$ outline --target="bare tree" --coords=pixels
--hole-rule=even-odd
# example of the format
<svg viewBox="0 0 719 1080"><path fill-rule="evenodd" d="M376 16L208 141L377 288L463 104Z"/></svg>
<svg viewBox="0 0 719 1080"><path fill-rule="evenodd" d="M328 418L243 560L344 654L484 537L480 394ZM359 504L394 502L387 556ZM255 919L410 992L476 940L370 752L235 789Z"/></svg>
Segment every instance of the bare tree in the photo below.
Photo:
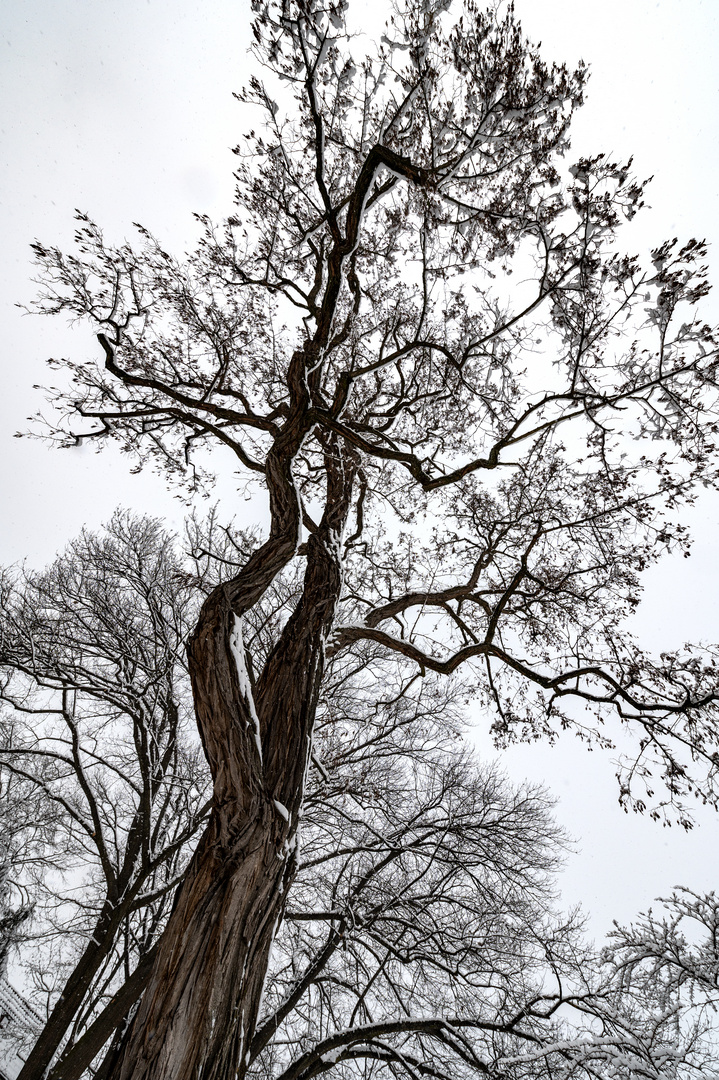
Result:
<svg viewBox="0 0 719 1080"><path fill-rule="evenodd" d="M12 866L6 847L0 850L0 976L4 975L10 950L16 944L22 925L31 914L32 909L29 904L17 903L12 895L14 883L11 876Z"/></svg>
<svg viewBox="0 0 719 1080"><path fill-rule="evenodd" d="M47 1065L60 1047L87 1063L96 1055L135 1001L148 974L154 948L207 809L206 772L199 745L188 737L191 703L183 643L196 613L196 579L187 577L170 537L154 521L117 513L103 534L84 533L45 573L5 574L0 632L0 698L5 704L0 760L2 770L53 811L52 835L45 837L41 874L32 890L39 906L34 935L38 957L33 969L37 992L44 996L49 1018L29 1059L40 1055Z"/></svg>
<svg viewBox="0 0 719 1080"><path fill-rule="evenodd" d="M460 748L436 744L446 716L440 718L436 735L424 720L411 734L409 752L390 708L383 739L376 723L340 721L342 734L320 722L318 733L327 780L308 790L301 826L302 858L273 947L260 1022L251 1044L248 1066L253 1077L308 1080L331 1071L349 1079L383 1068L412 1077L456 1078L492 1074L508 1077L610 1076L624 1064L648 1076L663 1076L668 1056L688 1075L707 1060L702 1025L690 1037L676 1029L676 995L641 997L623 986L583 941L578 915L561 918L552 909L552 874L563 840L549 816L545 793L527 787L513 791L492 767L478 768ZM379 753L368 763L365 748L369 737Z"/></svg>
<svg viewBox="0 0 719 1080"><path fill-rule="evenodd" d="M12 985L13 972L10 961L15 962L34 933L33 918L36 896L33 880L40 870L46 872L53 861L51 846L55 815L52 807L34 787L9 773L0 763L0 1074L15 1076L37 1036L42 1025L39 1017Z"/></svg>
<svg viewBox="0 0 719 1080"><path fill-rule="evenodd" d="M30 785L17 784L13 777L0 768L0 978L6 975L8 958L21 939L33 910L32 893L24 883L22 870L37 861L38 849L45 849L49 822L40 809L37 794Z"/></svg>
<svg viewBox="0 0 719 1080"><path fill-rule="evenodd" d="M237 208L222 230L205 221L201 244L182 264L142 229L139 249L106 245L99 228L81 214L74 256L35 244L46 287L39 310L89 320L97 329L103 361L52 361L72 376L52 397L69 420L50 427L62 444L114 438L130 453L197 487L208 477L206 447L268 492L270 532L205 600L187 647L196 715L214 786L211 817L161 940L153 971L112 1075L123 1080L242 1077L248 1066L271 948L297 869L296 843L322 686L336 666L362 666L366 701L382 693L389 664L401 697L430 672L449 676L465 665L494 714L497 738L552 733L564 725L611 740L611 722L637 732L637 752L622 781L624 799L640 806L663 784L654 812L671 812L689 786L716 803L716 656L696 653L650 661L621 627L638 598L640 571L668 547L686 542L680 510L699 485L716 483L716 337L693 311L707 287L701 242L661 244L646 265L616 249L615 231L642 206L643 189L625 165L601 156L563 168L571 112L581 102L585 73L545 64L508 12L482 12L469 0L455 17L446 2L406 0L375 50L353 58L345 24L346 2L255 1L255 55L260 67L241 96L258 122L239 149ZM255 611L300 566L304 575L267 633L248 644Z"/></svg>
<svg viewBox="0 0 719 1080"><path fill-rule="evenodd" d="M617 968L624 986L652 986L675 996L680 991L684 1004L714 1013L719 1005L719 901L714 893L702 895L681 887L668 898L658 902L662 905L657 912L651 909L628 927L615 926L607 957Z"/></svg>
<svg viewBox="0 0 719 1080"><path fill-rule="evenodd" d="M668 898L658 901L659 908L649 910L627 927L616 925L604 954L603 961L613 969L613 979L621 995L628 993L656 1003L660 1009L674 1008L676 1026L685 1040L694 1038L699 1042L703 1040L708 1057L702 1073L713 1078L719 1075L717 1064L719 1045L717 1037L716 1014L719 1003L719 903L714 893L702 895L680 887Z"/></svg>

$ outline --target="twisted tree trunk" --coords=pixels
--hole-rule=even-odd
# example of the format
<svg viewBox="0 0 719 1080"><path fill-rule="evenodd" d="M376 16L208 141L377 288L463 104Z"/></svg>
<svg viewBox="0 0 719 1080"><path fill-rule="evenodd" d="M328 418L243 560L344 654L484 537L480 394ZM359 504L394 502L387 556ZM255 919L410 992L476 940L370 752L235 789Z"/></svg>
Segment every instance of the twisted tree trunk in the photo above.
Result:
<svg viewBox="0 0 719 1080"><path fill-rule="evenodd" d="M257 1019L272 941L295 870L295 839L324 660L324 646L341 590L340 541L351 500L354 471L352 461L334 445L328 449L327 501L322 521L307 543L307 565L302 596L255 686L251 687L242 638L242 617L296 550L299 527L299 505L290 472L291 454L269 456L268 465L273 523L270 537L234 580L217 588L205 602L188 650L198 723L214 781L214 804L209 825L200 842L159 947L154 969L111 1075L111 1080L234 1080L245 1072Z"/></svg>
<svg viewBox="0 0 719 1080"><path fill-rule="evenodd" d="M258 808L258 818L239 829L231 844L221 842L221 815L216 815L201 842L188 879L160 947L157 963L132 1025L122 1056L112 1076L165 1080L195 1077L229 1080L241 1066L248 1032L254 1029L274 931L293 868L282 837L287 823L277 821L278 813L266 805Z"/></svg>

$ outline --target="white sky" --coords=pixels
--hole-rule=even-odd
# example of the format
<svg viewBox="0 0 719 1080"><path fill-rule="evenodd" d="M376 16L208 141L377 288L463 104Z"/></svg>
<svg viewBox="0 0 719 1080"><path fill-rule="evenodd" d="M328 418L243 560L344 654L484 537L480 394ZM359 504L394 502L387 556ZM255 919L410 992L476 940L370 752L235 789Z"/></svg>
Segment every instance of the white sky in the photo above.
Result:
<svg viewBox="0 0 719 1080"><path fill-rule="evenodd" d="M89 212L115 241L130 235L132 220L148 225L171 250L181 251L193 242L192 210L220 217L231 208L233 158L229 152L246 124L232 93L247 79L248 0L122 0L6 0L0 7L0 236L0 362L2 369L0 404L0 562L44 563L84 524L97 527L119 503L179 520L180 508L155 476L129 477L128 463L112 450L96 455L91 447L61 452L13 435L43 403L32 384L49 380L44 358L96 348L85 330L68 330L57 322L24 317L13 305L33 296L28 244L34 237L69 247L74 206ZM547 56L572 63L582 57L592 68L587 104L576 119L574 142L576 153L606 151L634 159L638 176L656 175L648 199L652 207L634 227L628 245L653 246L667 237L706 236L714 245L709 258L719 263L719 83L716 60L719 41L719 5L710 0L517 0L517 8L532 39L542 40ZM719 824L713 814L698 815L702 826L687 836L623 814L617 807L613 766L598 753L590 755L570 739L552 750L537 745L511 751L505 758L512 775L545 780L560 798L558 816L580 841L581 853L571 859L563 882L566 902L583 901L599 934L616 918L625 919L679 882L700 890L714 888ZM692 559L668 562L647 575L646 595L635 626L643 641L655 648L672 648L687 640L719 640L719 570L713 547L719 521L719 498L707 497L692 516L697 539ZM710 297L706 317L718 320L719 302ZM362 5L373 23L379 7Z"/></svg>

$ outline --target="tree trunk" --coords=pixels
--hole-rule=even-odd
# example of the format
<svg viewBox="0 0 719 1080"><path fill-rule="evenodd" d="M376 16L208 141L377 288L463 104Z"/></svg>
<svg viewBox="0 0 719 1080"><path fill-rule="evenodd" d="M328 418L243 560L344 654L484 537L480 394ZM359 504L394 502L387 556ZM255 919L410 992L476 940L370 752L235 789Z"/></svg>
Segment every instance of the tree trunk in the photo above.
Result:
<svg viewBox="0 0 719 1080"><path fill-rule="evenodd" d="M124 1078L162 1080L229 1080L243 1062L248 1032L254 1031L271 944L293 867L286 842L286 822L265 803L256 820L240 830L231 853L219 838L221 826L216 814L201 841L169 925L161 941L155 971L141 1001L116 1076Z"/></svg>
<svg viewBox="0 0 719 1080"><path fill-rule="evenodd" d="M310 752L312 731L325 657L324 645L341 591L340 543L351 500L354 466L334 445L326 449L333 466L329 469L326 507L320 526L307 542L307 565L302 596L253 689L250 682L242 637L242 616L296 551L300 509L287 460L268 461L268 482L276 467L276 484L270 483L273 526L269 538L234 580L217 588L206 601L187 649L198 724L214 782L212 819L192 861L160 944L154 969L115 1066L109 1072L110 1080L234 1080L247 1070L250 1043L255 1030L272 941L295 870L295 839Z"/></svg>

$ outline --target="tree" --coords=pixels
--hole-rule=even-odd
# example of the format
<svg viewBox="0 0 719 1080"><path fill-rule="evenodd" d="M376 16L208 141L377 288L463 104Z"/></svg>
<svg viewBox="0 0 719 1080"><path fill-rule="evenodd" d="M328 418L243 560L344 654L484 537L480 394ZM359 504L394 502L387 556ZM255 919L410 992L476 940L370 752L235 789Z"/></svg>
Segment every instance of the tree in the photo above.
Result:
<svg viewBox="0 0 719 1080"><path fill-rule="evenodd" d="M716 1076L717 1047L715 1018L719 997L719 906L715 893L700 895L685 888L674 890L670 897L661 901L662 906L657 913L651 909L628 927L615 925L604 959L614 967L616 981L622 992L628 990L637 995L651 994L655 1000L671 1001L678 1018L684 1021L685 1027L704 1025L713 1030L713 1038L709 1044L709 1075Z"/></svg>
<svg viewBox="0 0 719 1080"><path fill-rule="evenodd" d="M681 991L692 1006L700 1005L704 1010L714 1012L719 1002L719 906L715 893L699 895L683 887L661 902L663 906L658 915L651 909L628 927L615 926L607 956L619 968L624 985L636 984L643 989L647 984Z"/></svg>
<svg viewBox="0 0 719 1080"><path fill-rule="evenodd" d="M134 1003L149 971L156 943L207 810L207 778L199 745L186 737L192 708L183 645L196 611L197 578L188 577L169 537L156 522L118 512L102 535L85 532L44 573L4 573L0 623L1 717L0 769L44 808L52 827L44 830L40 863L44 873L34 875L33 892L39 908L33 935L40 956L33 970L37 991L44 991L48 1019L24 1067L45 1070L60 1047L65 1051L57 1068L66 1069L93 1059Z"/></svg>
<svg viewBox="0 0 719 1080"><path fill-rule="evenodd" d="M706 1036L712 1020L685 1009L679 1024L677 986L655 988L649 979L634 987L623 979L609 957L603 960L583 941L579 916L559 917L553 908L551 868L564 843L547 813L546 794L526 787L513 792L491 767L478 768L461 748L437 744L448 725L445 714L403 734L398 747L395 708L371 726L370 739L382 751L367 763L367 714L350 706L348 717L319 720L318 737L326 779L316 772L306 794L302 823L302 858L274 943L260 1022L250 1047L248 1068L252 1077L304 1080L331 1072L353 1078L381 1067L413 1077L453 1078L483 1074L528 1078L538 1076L690 1076L714 1060Z"/></svg>
<svg viewBox="0 0 719 1080"><path fill-rule="evenodd" d="M599 1072L630 1059L644 1074L662 1076L668 1054L675 1064L704 1065L704 1021L689 1036L675 1025L681 989L644 979L638 995L627 981L624 966L601 960L582 942L578 917L561 918L553 910L552 877L565 840L550 819L546 794L528 786L513 791L492 766L476 767L460 738L464 685L434 677L403 688L401 676L371 644L347 665L332 665L321 691L303 805L301 857L275 937L258 1027L248 1052L247 1068L256 1076L309 1077L336 1068L380 1062L444 1078L481 1068L522 1076L542 1064L562 1076L566 1070ZM172 657L178 653L177 617L190 583L210 594L216 580L244 562L254 537L219 526L215 513L205 522L190 520L187 539L192 562L186 565L156 522L117 515L104 535L83 534L45 575L24 575L6 604L13 641L32 640L33 681L80 679L67 657L81 657L86 674L77 695L88 696L88 670L107 696L109 672L135 670L136 709L155 700L157 678L148 676L147 653L164 655L157 643L173 642ZM74 957L108 955L82 999L77 991L84 963L57 979L48 1024L36 1043L35 1060L67 1028L58 1058L44 1070L54 1080L76 1080L111 1039L94 1077L111 1073L127 1022L147 980L168 890L153 894L143 862L130 888L142 901L114 932L88 916L108 903L108 889L83 880L79 919L67 918L68 895L39 879L52 905L36 966L43 983L69 948ZM56 773L63 732L43 729L40 718L53 721L50 699L17 697L18 683L28 679L15 654L13 676L15 711L32 708L32 729L3 752L11 778L56 807L54 839L45 839L43 856L58 869L97 872L98 854L74 850L77 809L86 797ZM128 781L147 758L136 750L136 727L127 710L99 727L96 702L75 711L99 738L79 744L83 771L65 770L91 786L93 801L116 826L123 799L107 783L108 757ZM247 649L261 658L271 649L279 615L302 593L297 572L270 587L244 624ZM171 832L187 836L193 818L188 801L173 799ZM367 693L367 669L382 667L383 694ZM165 782L175 790L188 784L176 769ZM161 812L154 815L158 840L166 830ZM130 865L131 846L127 829L122 865ZM64 823L62 810L74 802L75 810ZM154 614L149 626L141 618L145 608ZM127 600L141 590L143 605ZM78 1001L70 1017L70 991Z"/></svg>
<svg viewBox="0 0 719 1080"><path fill-rule="evenodd" d="M10 950L16 943L22 925L30 915L32 908L28 905L15 906L12 896L11 865L7 852L3 850L0 854L0 976L4 975Z"/></svg>
<svg viewBox="0 0 719 1080"><path fill-rule="evenodd" d="M29 827L25 814L20 813L12 786L0 772L0 834L3 838L0 844L0 978L5 976L9 956L21 937L23 928L32 914L33 908L28 891L22 886L14 872L17 863L31 856L28 850L34 847L34 836L26 834L37 832L39 824L38 815L34 815L33 825Z"/></svg>
<svg viewBox="0 0 719 1080"><path fill-rule="evenodd" d="M55 860L51 851L51 839L55 829L55 810L33 786L4 768L0 759L0 1069L3 1075L16 1075L40 1029L40 1017L13 989L9 980L10 961L15 961L35 935L36 923L34 917L37 898L36 882Z"/></svg>
<svg viewBox="0 0 719 1080"><path fill-rule="evenodd" d="M112 1078L227 1077L246 1072L271 949L297 869L297 836L323 685L339 670L360 668L367 702L393 669L400 698L431 672L447 676L470 664L477 691L492 708L497 739L575 728L590 738L611 739L612 723L637 732L637 753L622 776L622 798L640 808L663 786L652 812L680 815L687 791L716 802L716 658L708 653L646 657L621 626L638 599L640 572L664 550L687 543L680 508L716 476L716 336L693 312L707 287L701 242L657 246L649 266L617 250L616 229L642 206L643 189L625 165L600 156L564 168L571 112L582 100L585 71L547 65L523 36L511 10L482 12L469 0L455 17L446 3L406 2L373 52L352 59L343 3L256 1L254 32L258 70L241 96L259 122L239 148L237 210L221 230L203 218L200 245L181 263L141 227L139 248L110 246L87 216L80 214L76 255L35 244L46 285L39 310L88 320L97 328L103 361L51 361L70 372L70 383L50 393L64 416L49 429L63 445L113 438L129 453L198 489L220 457L268 492L269 533L205 600L187 646L196 717L213 780L213 809L158 949L152 973ZM264 637L248 647L248 627L267 594L285 595ZM298 590L284 587L299 564L304 573Z"/></svg>

